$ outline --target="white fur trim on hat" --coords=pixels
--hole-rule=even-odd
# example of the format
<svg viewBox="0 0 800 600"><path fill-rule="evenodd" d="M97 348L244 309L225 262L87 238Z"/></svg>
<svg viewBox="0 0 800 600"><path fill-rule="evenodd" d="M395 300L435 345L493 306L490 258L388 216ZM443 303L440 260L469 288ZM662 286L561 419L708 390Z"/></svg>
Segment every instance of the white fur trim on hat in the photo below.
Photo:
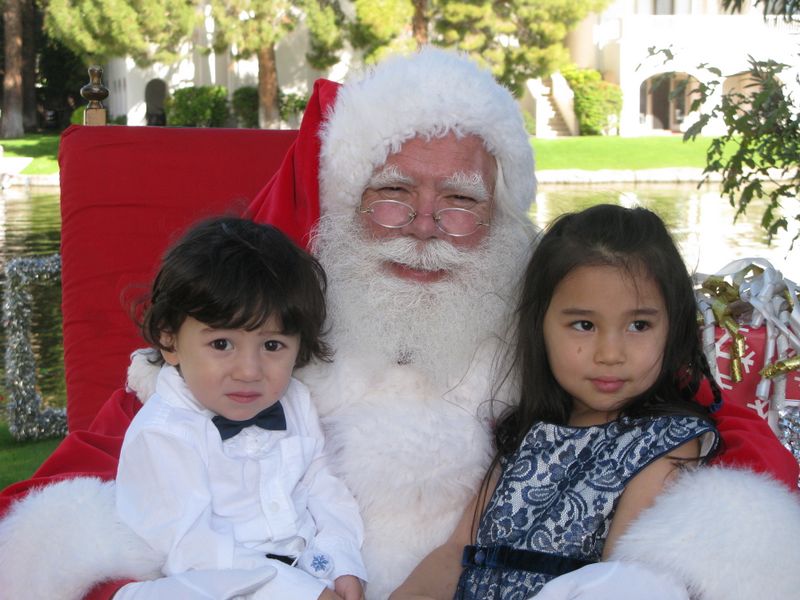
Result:
<svg viewBox="0 0 800 600"><path fill-rule="evenodd" d="M612 559L642 562L659 571L671 573L685 583L692 597L701 600L790 600L800 597L800 500L797 495L770 477L748 471L716 467L700 469L682 474L630 527L620 539L613 552Z"/></svg>
<svg viewBox="0 0 800 600"><path fill-rule="evenodd" d="M535 182L533 153L518 105L509 91L498 83L489 71L481 68L464 54L428 47L409 57L392 57L381 63L362 78L345 84L338 92L334 106L322 126L320 168L321 209L323 213L351 211L358 205L365 187L375 168L383 165L389 155L398 151L404 142L419 135L437 137L453 132L459 135L475 134L482 139L487 150L497 160L498 174L495 197L501 211L523 218L535 197Z"/></svg>
<svg viewBox="0 0 800 600"><path fill-rule="evenodd" d="M32 598L45 599L80 600L96 582L108 579L148 579L159 577L160 561L146 543L117 519L114 504L114 483L94 478L75 478L50 485L34 491L13 505L7 516L0 523L0 597L12 599Z"/></svg>

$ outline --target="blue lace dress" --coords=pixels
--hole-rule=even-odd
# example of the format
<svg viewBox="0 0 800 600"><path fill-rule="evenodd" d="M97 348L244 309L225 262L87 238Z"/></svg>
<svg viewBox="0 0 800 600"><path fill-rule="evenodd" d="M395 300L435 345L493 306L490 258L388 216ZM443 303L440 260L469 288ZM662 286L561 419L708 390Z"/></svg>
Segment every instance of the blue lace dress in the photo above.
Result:
<svg viewBox="0 0 800 600"><path fill-rule="evenodd" d="M617 501L629 480L650 463L690 440L709 433L714 443L702 445L713 448L718 437L714 427L695 417L665 416L661 417L633 419L624 418L602 425L582 428L542 423L533 426L517 451L501 462L501 475L496 489L480 520L475 545L464 549L463 568L456 594L456 599L497 600L525 600L536 594L545 583L557 576L600 560Z"/></svg>

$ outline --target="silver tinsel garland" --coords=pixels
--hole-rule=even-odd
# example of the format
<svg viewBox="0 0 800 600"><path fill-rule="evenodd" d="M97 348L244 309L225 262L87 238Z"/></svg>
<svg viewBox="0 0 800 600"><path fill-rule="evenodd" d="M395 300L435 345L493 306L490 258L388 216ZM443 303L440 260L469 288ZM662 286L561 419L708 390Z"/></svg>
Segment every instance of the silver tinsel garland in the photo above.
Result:
<svg viewBox="0 0 800 600"><path fill-rule="evenodd" d="M6 265L3 307L3 324L6 335L5 357L8 423L11 435L18 440L33 440L65 435L67 431L66 413L65 409L43 408L41 397L37 391L36 359L31 346L32 285L59 281L61 272L61 259L59 254L42 257L20 257L9 260Z"/></svg>
<svg viewBox="0 0 800 600"><path fill-rule="evenodd" d="M794 406L792 407L787 407L779 412L779 418L780 438L786 448L791 451L800 464L800 407Z"/></svg>

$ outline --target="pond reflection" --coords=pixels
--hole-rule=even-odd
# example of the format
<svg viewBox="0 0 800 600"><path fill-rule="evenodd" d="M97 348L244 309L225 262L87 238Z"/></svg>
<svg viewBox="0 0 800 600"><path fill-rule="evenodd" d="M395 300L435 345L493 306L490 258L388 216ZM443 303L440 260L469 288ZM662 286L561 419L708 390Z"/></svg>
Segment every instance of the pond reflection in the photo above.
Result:
<svg viewBox="0 0 800 600"><path fill-rule="evenodd" d="M60 241L60 213L58 190L30 194L16 187L0 193L0 262L3 268L0 278L0 283L5 284L5 265L8 259L18 256L44 256L59 252ZM63 406L66 393L62 358L63 352L60 283L35 285L32 291L33 302L31 308L31 343L37 358L37 381L43 401L50 406ZM0 388L5 390L5 328L0 328Z"/></svg>
<svg viewBox="0 0 800 600"><path fill-rule="evenodd" d="M715 186L706 186L699 189L693 184L588 185L574 186L548 184L539 186L536 205L531 212L531 217L539 226L545 226L563 212L579 210L604 202L626 206L642 205L658 213L666 223L680 248L689 270L707 274L717 272L734 259L750 257L766 258L787 277L796 282L800 281L800 241L790 253L791 240L798 230L798 220L793 220L789 231L781 232L768 246L768 237L759 224L766 202L754 200L743 215L734 222L735 209L719 193ZM784 208L789 215L800 214L800 202L793 200L787 202Z"/></svg>
<svg viewBox="0 0 800 600"><path fill-rule="evenodd" d="M794 231L780 236L769 247L759 222L763 208L754 203L746 215L733 224L734 209L712 188L697 189L692 185L610 185L572 186L547 184L540 186L537 203L531 212L531 218L542 227L564 212L579 210L598 203L607 202L629 206L640 204L656 211L667 223L680 246L689 267L703 273L715 272L734 259L750 256L767 258L790 279L800 282L800 250L787 254ZM29 194L13 189L0 194L0 262L3 266L11 256L43 256L58 252L60 241L60 216L57 191ZM37 285L33 291L32 322L32 341L38 362L38 385L43 399L49 406L63 406L65 395L63 364L63 344L61 336L60 284ZM5 336L0 327L0 387L5 388ZM800 203L796 202L788 208L791 214L800 213Z"/></svg>

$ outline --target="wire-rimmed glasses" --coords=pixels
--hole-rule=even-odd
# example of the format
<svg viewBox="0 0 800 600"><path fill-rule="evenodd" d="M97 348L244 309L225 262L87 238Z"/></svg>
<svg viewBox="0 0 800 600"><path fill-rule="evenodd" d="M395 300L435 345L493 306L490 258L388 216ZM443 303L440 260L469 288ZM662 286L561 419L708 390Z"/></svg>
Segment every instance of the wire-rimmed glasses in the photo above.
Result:
<svg viewBox="0 0 800 600"><path fill-rule="evenodd" d="M416 210L409 205L401 201L384 199L372 201L366 208L358 208L358 213L368 215L371 220L378 225L390 229L399 229L412 223L419 215ZM481 227L489 227L489 221L482 221L479 215L469 209L454 207L447 207L438 210L430 215L441 232L453 237L464 237L473 234Z"/></svg>

